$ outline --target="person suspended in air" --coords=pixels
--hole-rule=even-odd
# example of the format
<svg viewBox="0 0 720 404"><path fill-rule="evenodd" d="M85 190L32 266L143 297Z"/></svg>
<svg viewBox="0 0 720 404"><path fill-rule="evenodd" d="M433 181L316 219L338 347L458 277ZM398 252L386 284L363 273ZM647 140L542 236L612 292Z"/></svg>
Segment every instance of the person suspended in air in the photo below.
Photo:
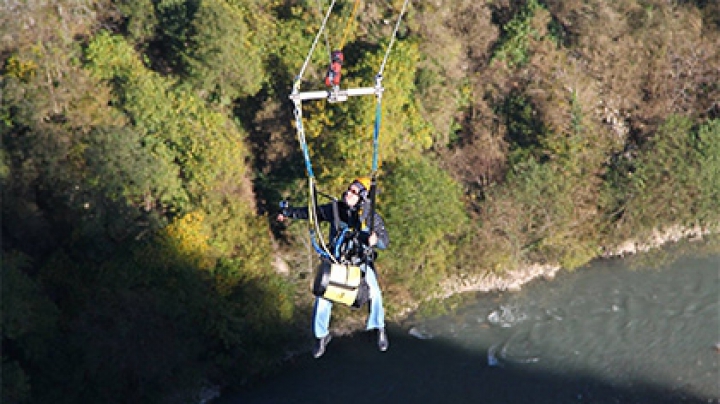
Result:
<svg viewBox="0 0 720 404"><path fill-rule="evenodd" d="M366 297L369 302L370 309L365 330L377 330L377 344L380 351L385 352L389 346L389 341L385 330L384 311L381 291L378 283L374 265L375 249L385 250L390 242L382 217L374 211L371 219L371 202L368 195L371 180L365 176L354 180L343 194L341 200L318 206L317 220L331 222L329 239L335 258L347 264L346 269L356 265L362 272L363 286L367 286ZM316 294L313 317L313 331L316 341L312 353L315 358L321 357L332 337L329 331L329 327L333 302L329 297ZM309 215L308 207L292 207L286 206L278 213L277 220L283 223L287 218L296 219L308 219ZM320 271L328 270L331 264L328 260L322 259ZM359 296L360 306L364 303Z"/></svg>
<svg viewBox="0 0 720 404"><path fill-rule="evenodd" d="M325 80L325 84L329 87L337 88L339 85L341 77L341 68L344 62L344 56L341 50L336 50L331 53L331 62L326 75Z"/></svg>

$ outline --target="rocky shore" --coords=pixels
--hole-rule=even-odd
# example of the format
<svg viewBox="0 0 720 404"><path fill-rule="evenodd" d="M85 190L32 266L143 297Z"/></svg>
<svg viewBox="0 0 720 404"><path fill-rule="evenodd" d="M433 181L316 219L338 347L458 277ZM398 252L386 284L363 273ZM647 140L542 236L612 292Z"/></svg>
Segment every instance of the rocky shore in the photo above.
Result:
<svg viewBox="0 0 720 404"><path fill-rule="evenodd" d="M509 291L519 291L523 285L536 279L552 279L562 267L558 265L546 264L531 264L526 266L500 274L488 274L473 276L458 276L447 279L443 284L440 293L431 298L436 299L443 299L459 293L474 292ZM718 229L697 226L691 227L673 226L665 230L656 230L648 237L643 239L629 240L618 245L604 248L599 258L623 257L658 248L668 243L684 240L700 240L710 234L717 233Z"/></svg>

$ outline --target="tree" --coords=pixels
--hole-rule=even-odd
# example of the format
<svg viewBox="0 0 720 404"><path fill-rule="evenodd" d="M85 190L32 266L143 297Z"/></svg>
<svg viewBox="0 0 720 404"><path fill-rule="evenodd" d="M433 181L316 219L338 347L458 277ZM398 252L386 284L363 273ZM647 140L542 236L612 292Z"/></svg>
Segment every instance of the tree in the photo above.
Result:
<svg viewBox="0 0 720 404"><path fill-rule="evenodd" d="M421 301L435 291L440 281L453 271L456 260L456 239L467 230L467 220L460 186L428 158L415 154L389 164L387 176L381 177L378 211L385 216L391 243L387 252L379 264L379 274L388 292L389 305L396 310L412 301Z"/></svg>
<svg viewBox="0 0 720 404"><path fill-rule="evenodd" d="M52 349L52 343L58 331L59 310L57 306L47 297L40 284L25 272L30 268L29 257L19 253L3 251L3 259L1 292L3 312L2 319L2 369L3 373L2 384L2 402L7 403L17 403L26 402L32 397L33 383L33 369L43 366L45 358Z"/></svg>
<svg viewBox="0 0 720 404"><path fill-rule="evenodd" d="M186 35L187 39L177 56L182 64L182 73L192 85L202 93L209 92L223 104L229 105L231 100L256 93L265 79L262 62L262 44L255 38L259 35L248 23L246 14L259 11L221 0L200 1L192 17Z"/></svg>

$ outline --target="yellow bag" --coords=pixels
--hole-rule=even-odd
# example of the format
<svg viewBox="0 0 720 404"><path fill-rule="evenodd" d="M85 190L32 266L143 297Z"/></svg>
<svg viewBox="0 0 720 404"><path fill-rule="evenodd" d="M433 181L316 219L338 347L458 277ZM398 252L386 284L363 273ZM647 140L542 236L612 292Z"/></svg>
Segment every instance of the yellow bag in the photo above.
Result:
<svg viewBox="0 0 720 404"><path fill-rule="evenodd" d="M363 272L359 266L350 265L334 264L323 261L317 272L313 286L313 291L314 295L355 308L359 308L369 300L369 288L365 280Z"/></svg>

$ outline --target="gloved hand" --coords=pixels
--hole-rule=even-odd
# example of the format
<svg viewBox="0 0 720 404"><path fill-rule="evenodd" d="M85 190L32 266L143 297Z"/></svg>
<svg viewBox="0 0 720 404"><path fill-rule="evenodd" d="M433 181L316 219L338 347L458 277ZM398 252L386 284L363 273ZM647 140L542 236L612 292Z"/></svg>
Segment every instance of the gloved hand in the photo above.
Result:
<svg viewBox="0 0 720 404"><path fill-rule="evenodd" d="M369 247L373 247L377 244L378 240L378 236L374 231L372 234L368 234L366 231L362 231L358 236L359 241L364 245Z"/></svg>
<svg viewBox="0 0 720 404"><path fill-rule="evenodd" d="M279 203L280 209L278 212L276 219L277 221L282 222L288 217L289 217L289 212L290 206L288 202L289 201L284 200Z"/></svg>
<svg viewBox="0 0 720 404"><path fill-rule="evenodd" d="M363 255L369 261L375 261L377 257L377 253L373 247L367 246L366 245Z"/></svg>

